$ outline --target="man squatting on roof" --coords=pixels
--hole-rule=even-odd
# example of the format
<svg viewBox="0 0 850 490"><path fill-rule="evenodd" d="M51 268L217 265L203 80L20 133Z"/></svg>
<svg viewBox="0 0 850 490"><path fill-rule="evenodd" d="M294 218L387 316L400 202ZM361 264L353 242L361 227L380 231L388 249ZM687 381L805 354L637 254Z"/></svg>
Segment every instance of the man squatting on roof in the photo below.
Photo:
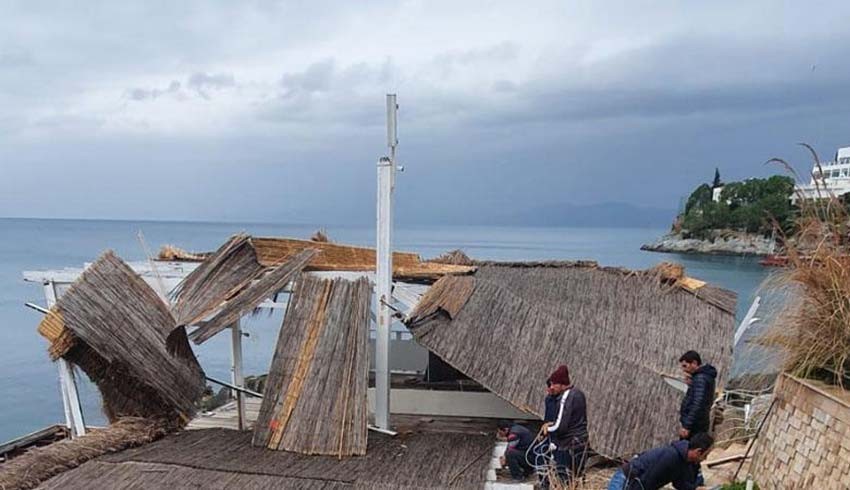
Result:
<svg viewBox="0 0 850 490"><path fill-rule="evenodd" d="M530 476L534 474L534 470L527 460L526 455L534 439L533 434L525 427L521 425L512 423L509 421L503 420L498 423L498 433L499 437L507 441L507 447L503 456L500 457L501 466L508 466L512 479L516 481L523 481Z"/></svg>
<svg viewBox="0 0 850 490"><path fill-rule="evenodd" d="M557 397L557 411L553 422L546 421L541 428L539 439L543 439L547 436L555 447L553 454L558 474L565 483L569 483L573 478L582 474L586 460L588 447L588 434L585 396L583 392L572 385L567 366L561 364L550 376L548 380L549 387L548 391L550 395ZM544 486L549 482L544 481Z"/></svg>
<svg viewBox="0 0 850 490"><path fill-rule="evenodd" d="M699 468L699 463L705 459L709 453L714 442L711 436L702 432L691 435L691 440L678 440L668 445L652 449L637 456L630 461L623 464L613 476L609 483L608 490L657 490L671 483L676 490L694 490L704 488L698 485L696 481Z"/></svg>

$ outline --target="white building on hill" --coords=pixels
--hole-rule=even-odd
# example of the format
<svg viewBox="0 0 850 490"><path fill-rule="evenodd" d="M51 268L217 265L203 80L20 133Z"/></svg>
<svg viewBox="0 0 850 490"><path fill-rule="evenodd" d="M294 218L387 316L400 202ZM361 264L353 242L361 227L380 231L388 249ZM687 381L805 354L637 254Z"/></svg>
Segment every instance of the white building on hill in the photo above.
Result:
<svg viewBox="0 0 850 490"><path fill-rule="evenodd" d="M812 169L812 177L809 184L802 185L798 184L795 189L793 200L800 198L808 198L827 197L830 193L838 197L850 192L850 147L839 148L834 161L826 162L821 162L820 169L816 166Z"/></svg>

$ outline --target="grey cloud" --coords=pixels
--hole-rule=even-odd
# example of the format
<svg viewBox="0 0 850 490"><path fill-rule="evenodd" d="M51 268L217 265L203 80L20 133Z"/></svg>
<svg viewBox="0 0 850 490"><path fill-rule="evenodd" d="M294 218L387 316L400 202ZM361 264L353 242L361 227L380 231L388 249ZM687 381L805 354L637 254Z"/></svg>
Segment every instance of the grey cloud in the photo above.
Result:
<svg viewBox="0 0 850 490"><path fill-rule="evenodd" d="M216 74L209 74L202 72L197 72L188 77L187 87L192 90L205 99L210 99L209 90L221 90L227 88L236 87L235 77L231 74L222 73Z"/></svg>
<svg viewBox="0 0 850 490"><path fill-rule="evenodd" d="M165 95L175 95L179 93L181 88L181 83L176 80L172 80L167 87L162 89L158 88L134 88L127 91L125 96L130 99L136 101L153 100Z"/></svg>
<svg viewBox="0 0 850 490"><path fill-rule="evenodd" d="M291 97L303 93L323 92L330 89L335 73L335 67L334 60L327 59L322 61L311 64L303 72L290 73L284 74L280 80L280 84L284 90L284 97Z"/></svg>

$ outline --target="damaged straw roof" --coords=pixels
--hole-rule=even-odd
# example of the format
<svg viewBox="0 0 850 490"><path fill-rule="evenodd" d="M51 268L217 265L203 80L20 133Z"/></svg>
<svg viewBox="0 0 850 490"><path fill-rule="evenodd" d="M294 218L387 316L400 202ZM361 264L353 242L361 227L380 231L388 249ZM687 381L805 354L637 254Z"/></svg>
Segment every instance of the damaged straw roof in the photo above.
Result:
<svg viewBox="0 0 850 490"><path fill-rule="evenodd" d="M53 359L61 357L78 366L97 384L103 399L105 411L111 422L122 416L179 418L186 419L194 413L194 403L204 391L204 375L191 350L183 328L176 328L175 322L166 305L153 289L114 253L108 251L86 269L66 293L62 295L39 325L38 331L51 342L49 351ZM169 351L165 345L169 335L173 349Z"/></svg>
<svg viewBox="0 0 850 490"><path fill-rule="evenodd" d="M344 456L365 454L367 430L368 331L371 300L371 285L365 277L356 281L321 279L304 274L298 279L298 287L293 294L281 328L253 438L253 445L308 454Z"/></svg>
<svg viewBox="0 0 850 490"><path fill-rule="evenodd" d="M302 249L273 267L266 267L259 263L250 237L246 235L235 235L183 280L174 294L174 304L172 311L179 325L198 325L189 337L199 345L236 321L243 315L257 307L264 299L274 296L292 280L317 253L314 247Z"/></svg>
<svg viewBox="0 0 850 490"><path fill-rule="evenodd" d="M684 352L695 348L722 373L730 366L735 305L735 294L685 277L680 268L669 266L642 272L600 268L593 263L539 263L483 264L472 277L446 277L437 282L423 298L407 322L417 341L459 370L521 410L542 416L545 381L556 365L568 364L573 382L587 395L590 443L597 452L610 457L625 457L671 440L676 432L681 394L665 382L662 375L678 376L677 358Z"/></svg>
<svg viewBox="0 0 850 490"><path fill-rule="evenodd" d="M236 235L229 243L238 238L240 246L249 247L253 252L257 264L262 267L276 267L288 261L303 250L314 249L319 252L305 267L305 271L374 271L376 264L376 249L327 242L271 237L252 237L244 235ZM433 261L422 261L418 254L406 252L393 252L393 277L399 279L421 281L433 281L447 274L469 274L475 270L475 266L444 263ZM161 259L180 260L180 255L173 254L173 246L160 251ZM193 254L185 259L193 262L197 256L207 256L211 254ZM191 319L181 315L178 321L190 321ZM219 255L223 249L219 249L214 255Z"/></svg>

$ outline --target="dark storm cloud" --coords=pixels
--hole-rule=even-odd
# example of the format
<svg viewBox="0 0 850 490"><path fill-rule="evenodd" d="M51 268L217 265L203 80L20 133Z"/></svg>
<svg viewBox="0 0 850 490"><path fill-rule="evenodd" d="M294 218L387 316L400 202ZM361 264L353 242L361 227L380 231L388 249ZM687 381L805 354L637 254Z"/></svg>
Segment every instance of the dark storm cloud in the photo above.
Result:
<svg viewBox="0 0 850 490"><path fill-rule="evenodd" d="M486 4L446 2L313 3L247 2L216 4L190 2L114 2L86 8L30 2L11 5L0 20L0 214L17 215L368 222L374 218L374 160L385 152L384 93L400 94L400 157L408 169L398 180L399 220L441 222L457 217L486 223L525 209L576 210L564 205L621 201L669 210L695 185L710 178L716 165L727 181L777 171L760 164L771 156L799 157L793 143L806 140L828 156L840 145L850 145L850 100L845 94L850 78L850 33L845 26L850 4L826 1L815 10L806 5L727 1L687 5L665 0L651 6L577 1ZM47 197L35 189L58 189Z"/></svg>

